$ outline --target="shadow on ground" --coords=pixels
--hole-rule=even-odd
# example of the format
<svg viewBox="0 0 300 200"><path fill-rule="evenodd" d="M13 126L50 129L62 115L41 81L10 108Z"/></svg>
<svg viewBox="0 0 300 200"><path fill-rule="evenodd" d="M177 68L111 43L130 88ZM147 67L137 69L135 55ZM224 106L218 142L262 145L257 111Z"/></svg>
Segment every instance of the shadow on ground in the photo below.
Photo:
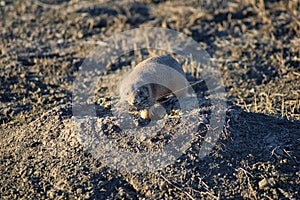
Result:
<svg viewBox="0 0 300 200"><path fill-rule="evenodd" d="M116 171L105 166L100 160L96 160L85 147L80 144L77 137L73 132L74 124L71 105L58 107L46 113L34 122L13 131L7 130L1 134L1 171L4 172L1 181L1 190L2 198L13 197L54 197L63 196L67 198L82 197L109 198L171 198L186 198L190 197L199 198L261 198L265 197L274 198L299 198L299 170L300 143L299 138L299 122L293 123L285 120L281 120L267 115L243 112L240 108L233 106L227 112L227 123L216 146L207 157L199 159L197 155L202 142L194 142L190 148L173 164L160 171L138 174L134 174L123 171Z"/></svg>

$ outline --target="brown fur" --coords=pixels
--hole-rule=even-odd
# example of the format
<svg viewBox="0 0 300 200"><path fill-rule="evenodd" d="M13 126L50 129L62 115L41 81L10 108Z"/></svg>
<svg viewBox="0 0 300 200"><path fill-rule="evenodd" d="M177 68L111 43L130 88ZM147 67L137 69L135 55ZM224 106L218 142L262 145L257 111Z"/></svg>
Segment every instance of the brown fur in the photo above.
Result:
<svg viewBox="0 0 300 200"><path fill-rule="evenodd" d="M146 98L151 102L155 102L159 100L164 97L173 93L178 97L187 96L188 93L187 88L188 83L185 77L184 72L180 64L173 58L169 56L156 56L147 59L137 65L125 78L121 83L120 88L120 97L124 100L133 105L136 99L139 98L141 99ZM141 95L137 94L139 90ZM146 97L140 97L144 95L148 97Z"/></svg>

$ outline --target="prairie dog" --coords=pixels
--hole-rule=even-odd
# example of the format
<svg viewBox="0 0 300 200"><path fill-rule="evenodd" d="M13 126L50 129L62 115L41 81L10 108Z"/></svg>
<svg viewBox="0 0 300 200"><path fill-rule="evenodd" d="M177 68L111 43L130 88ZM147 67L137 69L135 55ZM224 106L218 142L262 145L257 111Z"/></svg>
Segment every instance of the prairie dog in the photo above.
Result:
<svg viewBox="0 0 300 200"><path fill-rule="evenodd" d="M119 92L121 100L125 100L131 105L136 107L147 104L153 104L162 98L169 95L173 93L178 97L188 96L188 87L189 83L186 79L184 72L181 65L173 58L169 56L164 55L162 56L155 56L147 59L139 63L120 83Z"/></svg>

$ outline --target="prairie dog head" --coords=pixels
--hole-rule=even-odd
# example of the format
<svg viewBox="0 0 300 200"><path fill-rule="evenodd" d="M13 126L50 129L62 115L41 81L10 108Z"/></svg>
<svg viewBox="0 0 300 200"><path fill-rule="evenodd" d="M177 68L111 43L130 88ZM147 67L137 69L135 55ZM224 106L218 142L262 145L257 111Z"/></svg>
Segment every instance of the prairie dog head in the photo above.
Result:
<svg viewBox="0 0 300 200"><path fill-rule="evenodd" d="M146 85L143 85L139 87L134 87L134 85L133 85L126 87L124 86L126 85L122 85L120 88L120 90L121 98L128 102L131 106L139 107L144 106L150 103L153 101L151 97L152 96L152 92L150 86ZM135 85L135 86L139 86L139 84Z"/></svg>

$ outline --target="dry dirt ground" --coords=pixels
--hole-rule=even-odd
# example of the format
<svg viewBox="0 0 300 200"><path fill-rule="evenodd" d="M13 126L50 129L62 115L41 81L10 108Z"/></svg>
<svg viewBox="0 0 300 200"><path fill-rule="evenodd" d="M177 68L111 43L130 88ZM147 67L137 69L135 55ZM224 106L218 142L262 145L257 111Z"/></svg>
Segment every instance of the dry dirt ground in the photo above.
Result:
<svg viewBox="0 0 300 200"><path fill-rule="evenodd" d="M147 0L106 2L99 0L82 1L76 0L37 1L1 0L0 11L0 150L0 199L7 199L188 199L300 199L300 42L300 4L298 0L282 1L261 0L233 1L165 1ZM175 162L157 171L134 173L109 167L94 157L85 145L74 134L74 120L72 102L72 85L81 68L81 64L91 51L106 38L123 31L140 27L159 27L172 29L184 33L192 38L209 53L215 65L220 69L226 90L227 103L225 124L218 133L219 139L211 152L201 159L197 156L208 126L201 124L191 145ZM118 140L129 151L148 151L152 148L161 148L173 139L172 129L167 127L165 133L157 134L150 144L137 141L126 142L117 127L110 122L104 122L111 114L111 109L116 99L110 89L120 78L121 74L149 55L149 51L138 51L106 66L102 82L93 92L97 100L92 103L96 111L97 119L106 135ZM198 98L210 98L200 91L205 87L197 87ZM205 115L205 108L212 109L209 104L202 108ZM152 54L166 53L152 51ZM189 66L185 70L189 75Z"/></svg>

